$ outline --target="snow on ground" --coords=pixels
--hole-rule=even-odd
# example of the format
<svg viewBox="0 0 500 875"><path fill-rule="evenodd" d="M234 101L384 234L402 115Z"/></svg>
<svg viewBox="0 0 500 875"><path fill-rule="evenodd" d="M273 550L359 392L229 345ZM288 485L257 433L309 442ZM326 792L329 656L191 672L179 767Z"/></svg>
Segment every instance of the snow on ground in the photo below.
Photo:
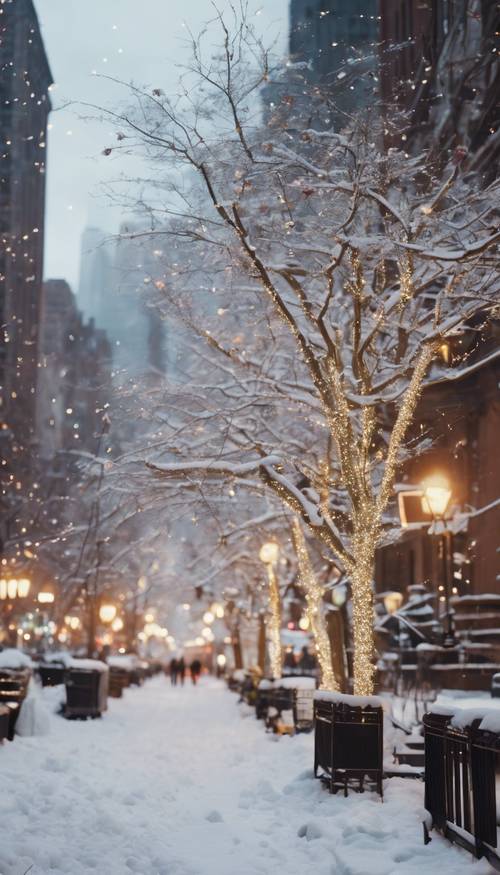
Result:
<svg viewBox="0 0 500 875"><path fill-rule="evenodd" d="M443 875L482 874L492 871L485 862L474 862L471 856L435 836L428 847L422 843L423 785L417 781L397 779L386 780L384 804L374 795L331 796L312 776L312 735L278 738L269 734L221 683L208 679L197 688L172 689L162 676L140 689L127 689L122 700L112 700L103 720L79 722L52 716L50 736L17 739L0 747L0 875L128 875L277 875L406 875L426 873Z"/></svg>

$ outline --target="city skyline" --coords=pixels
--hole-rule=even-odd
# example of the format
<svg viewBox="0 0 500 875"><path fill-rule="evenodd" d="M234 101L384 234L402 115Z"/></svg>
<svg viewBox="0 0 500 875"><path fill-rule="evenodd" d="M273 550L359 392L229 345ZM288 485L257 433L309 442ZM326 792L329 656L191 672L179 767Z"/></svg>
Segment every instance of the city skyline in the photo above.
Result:
<svg viewBox="0 0 500 875"><path fill-rule="evenodd" d="M188 59L188 27L196 34L203 23L215 15L210 0L190 0L188 14L182 0L169 0L168 6L161 0L150 0L141 11L142 31L151 46L145 53L143 42L137 39L133 0L110 0L104 5L92 0L83 9L76 0L34 0L55 84L50 93L54 108L51 118L48 137L46 231L44 277L49 278L65 278L77 293L80 267L81 238L86 227L95 225L110 235L117 234L121 223L130 213L112 203L104 192L105 185L122 174L130 176L140 174L141 164L136 158L124 160L102 155L112 138L111 126L94 118L96 111L82 105L114 106L123 96L123 90L103 77L107 76L161 88L171 93L180 74L179 65ZM277 37L276 51L285 50L288 19L288 0L264 0L251 6L256 14L255 23L270 42ZM71 33L71 53L67 49L67 36ZM89 6L95 11L89 15Z"/></svg>

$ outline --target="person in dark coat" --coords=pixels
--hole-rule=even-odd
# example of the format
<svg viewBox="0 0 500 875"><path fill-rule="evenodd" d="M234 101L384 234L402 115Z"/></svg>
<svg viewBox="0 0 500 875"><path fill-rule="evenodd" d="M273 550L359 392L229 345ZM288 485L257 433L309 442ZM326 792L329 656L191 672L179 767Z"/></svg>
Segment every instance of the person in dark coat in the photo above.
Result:
<svg viewBox="0 0 500 875"><path fill-rule="evenodd" d="M192 661L190 668L191 676L193 685L196 685L198 678L200 677L202 668L200 660L196 659Z"/></svg>
<svg viewBox="0 0 500 875"><path fill-rule="evenodd" d="M177 665L177 672L181 682L182 687L184 685L185 677L186 666L185 665L184 657L181 657L178 662Z"/></svg>
<svg viewBox="0 0 500 875"><path fill-rule="evenodd" d="M174 686L177 684L177 677L179 670L178 663L175 657L170 661L170 673L171 685Z"/></svg>

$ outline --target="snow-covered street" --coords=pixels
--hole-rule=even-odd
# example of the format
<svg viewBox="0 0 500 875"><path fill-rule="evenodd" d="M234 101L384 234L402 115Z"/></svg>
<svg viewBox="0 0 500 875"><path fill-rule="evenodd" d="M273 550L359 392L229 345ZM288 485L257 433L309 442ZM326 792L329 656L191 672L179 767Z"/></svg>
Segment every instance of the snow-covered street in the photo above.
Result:
<svg viewBox="0 0 500 875"><path fill-rule="evenodd" d="M0 875L80 875L84 873L160 875L249 875L282 872L288 875L403 875L423 872L455 875L470 872L481 875L491 869L435 836L426 848L423 843L421 821L423 786L418 781L386 780L384 804L375 795L331 797L312 776L313 735L278 738L264 732L262 724L241 709L222 683L207 679L197 688L172 689L162 676L140 689L127 689L122 700L110 700L109 710L102 720L79 722L52 716L50 736L18 739L0 748L0 830Z"/></svg>

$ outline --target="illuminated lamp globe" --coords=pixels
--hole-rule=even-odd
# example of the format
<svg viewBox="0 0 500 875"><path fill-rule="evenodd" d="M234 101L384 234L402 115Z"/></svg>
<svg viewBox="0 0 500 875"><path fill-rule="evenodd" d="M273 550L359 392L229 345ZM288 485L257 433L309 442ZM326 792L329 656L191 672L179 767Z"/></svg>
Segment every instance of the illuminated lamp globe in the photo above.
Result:
<svg viewBox="0 0 500 875"><path fill-rule="evenodd" d="M118 617L116 617L113 621L111 625L111 627L113 632L119 632L123 630L124 626L124 622L122 618Z"/></svg>
<svg viewBox="0 0 500 875"><path fill-rule="evenodd" d="M22 578L18 580L18 585L17 590L19 598L26 598L28 595L30 590L31 582L28 578Z"/></svg>
<svg viewBox="0 0 500 875"><path fill-rule="evenodd" d="M215 619L214 613L212 611L208 611L204 613L203 618L203 622L208 625L209 625L213 623Z"/></svg>
<svg viewBox="0 0 500 875"><path fill-rule="evenodd" d="M279 545L275 542L270 541L263 544L260 549L259 553L259 557L261 561L265 564L269 565L273 565L277 563L279 556Z"/></svg>
<svg viewBox="0 0 500 875"><path fill-rule="evenodd" d="M386 593L383 600L385 608L388 614L392 614L399 610L403 601L403 594L395 591L391 591Z"/></svg>
<svg viewBox="0 0 500 875"><path fill-rule="evenodd" d="M100 620L104 623L112 623L115 618L117 613L117 607L111 604L104 604L100 607L99 614Z"/></svg>
<svg viewBox="0 0 500 875"><path fill-rule="evenodd" d="M217 657L217 665L222 668L225 667L226 663L226 656L223 654L219 654Z"/></svg>
<svg viewBox="0 0 500 875"><path fill-rule="evenodd" d="M451 499L452 493L448 483L445 478L440 477L424 482L423 487L422 507L425 513L429 513L436 518L441 518L445 515Z"/></svg>
<svg viewBox="0 0 500 875"><path fill-rule="evenodd" d="M299 627L302 631L306 631L309 629L310 623L308 616L304 616L300 618L299 623Z"/></svg>
<svg viewBox="0 0 500 875"><path fill-rule="evenodd" d="M17 579L11 579L7 581L7 594L9 599L15 599L17 596L17 586L18 582Z"/></svg>

